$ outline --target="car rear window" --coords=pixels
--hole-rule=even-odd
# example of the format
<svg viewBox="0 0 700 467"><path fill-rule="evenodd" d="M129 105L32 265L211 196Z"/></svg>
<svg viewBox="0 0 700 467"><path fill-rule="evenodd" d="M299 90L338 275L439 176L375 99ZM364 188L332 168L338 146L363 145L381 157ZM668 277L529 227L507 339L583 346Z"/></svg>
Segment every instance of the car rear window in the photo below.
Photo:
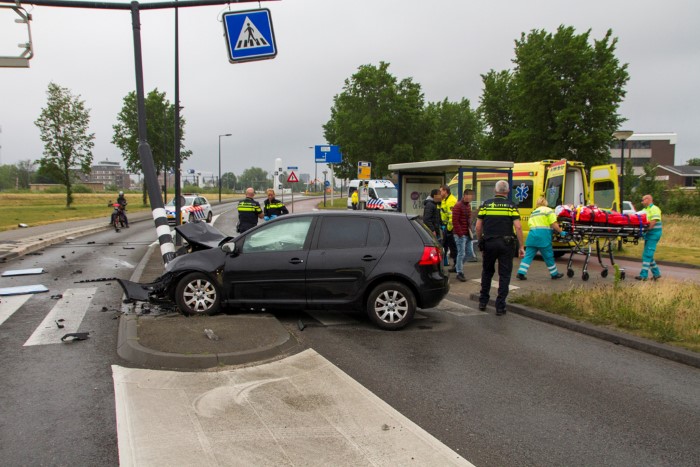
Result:
<svg viewBox="0 0 700 467"><path fill-rule="evenodd" d="M321 227L318 243L318 249L337 249L371 247L382 246L388 244L388 235L384 222L376 218L371 218L354 216L344 217L330 217L324 217Z"/></svg>
<svg viewBox="0 0 700 467"><path fill-rule="evenodd" d="M415 218L411 218L411 223L414 227L421 237L425 244L433 244L435 241L434 237L427 227L418 217L413 217Z"/></svg>

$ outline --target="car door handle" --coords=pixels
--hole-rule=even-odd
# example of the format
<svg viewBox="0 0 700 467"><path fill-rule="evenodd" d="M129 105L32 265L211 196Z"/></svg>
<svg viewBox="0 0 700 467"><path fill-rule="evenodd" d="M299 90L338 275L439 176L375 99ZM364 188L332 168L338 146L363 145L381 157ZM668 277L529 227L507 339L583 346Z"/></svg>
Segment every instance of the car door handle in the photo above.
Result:
<svg viewBox="0 0 700 467"><path fill-rule="evenodd" d="M300 264L304 262L304 260L302 259L296 258L292 258L289 262L293 264Z"/></svg>
<svg viewBox="0 0 700 467"><path fill-rule="evenodd" d="M375 261L377 258L373 256L369 255L366 255L362 257L363 262L364 261Z"/></svg>

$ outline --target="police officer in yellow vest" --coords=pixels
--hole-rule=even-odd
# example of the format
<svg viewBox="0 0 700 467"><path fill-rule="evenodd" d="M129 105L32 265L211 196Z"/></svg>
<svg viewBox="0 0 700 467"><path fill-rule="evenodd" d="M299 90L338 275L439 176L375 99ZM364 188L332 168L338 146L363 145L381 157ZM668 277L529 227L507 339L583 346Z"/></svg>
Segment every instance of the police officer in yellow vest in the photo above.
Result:
<svg viewBox="0 0 700 467"><path fill-rule="evenodd" d="M650 268L652 273L652 280L656 280L661 276L659 268L654 259L655 250L662 234L662 230L661 211L659 207L653 204L653 197L649 194L643 196L642 203L645 207L643 211L646 213L649 223L649 227L644 236L645 242L642 257L642 268L639 276L636 276L635 279L644 281L647 280Z"/></svg>
<svg viewBox="0 0 700 467"><path fill-rule="evenodd" d="M445 259L448 255L448 252L453 261L453 266L448 270L451 272L456 272L456 268L457 248L453 232L452 215L452 210L457 202L455 196L451 194L451 189L446 185L440 187L441 194L440 213L442 225L441 226L443 234L443 247L445 251Z"/></svg>
<svg viewBox="0 0 700 467"><path fill-rule="evenodd" d="M552 209L548 207L546 198L540 197L536 202L537 208L532 211L528 221L529 229L529 233L525 244L526 250L525 256L521 262L517 274L517 278L521 280L526 280L526 274L537 252L540 252L549 271L551 279L558 279L564 276L558 272L554 259L552 244L552 230L562 235L562 231L557 221L556 215Z"/></svg>
<svg viewBox="0 0 700 467"><path fill-rule="evenodd" d="M494 198L484 201L477 214L476 232L479 243L479 247L483 254L481 285L479 300L479 310L485 310L490 298L491 281L495 272L495 264L498 260L499 283L496 304L496 315L504 315L506 311L506 303L512 271L513 257L517 254L520 258L524 257L523 237L519 212L517 208L511 200L507 198L510 188L508 182L500 179L495 185L494 190L495 194Z"/></svg>
<svg viewBox="0 0 700 467"><path fill-rule="evenodd" d="M259 219L263 218L263 213L260 204L253 199L255 193L254 188L250 187L246 189L246 198L239 202L237 211L239 219L237 227L237 232L242 233L256 226Z"/></svg>
<svg viewBox="0 0 700 467"><path fill-rule="evenodd" d="M290 213L289 212L285 205L280 201L275 198L275 191L271 188L266 190L267 198L264 203L263 213L264 215L264 220L268 221L282 215Z"/></svg>

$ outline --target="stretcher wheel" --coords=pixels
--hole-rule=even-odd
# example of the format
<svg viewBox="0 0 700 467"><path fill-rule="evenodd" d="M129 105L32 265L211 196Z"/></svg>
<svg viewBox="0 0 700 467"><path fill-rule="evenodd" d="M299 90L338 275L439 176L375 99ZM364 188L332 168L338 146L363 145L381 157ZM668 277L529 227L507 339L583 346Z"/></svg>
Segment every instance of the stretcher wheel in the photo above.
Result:
<svg viewBox="0 0 700 467"><path fill-rule="evenodd" d="M572 269L568 269L567 272L567 277L571 278L572 277L574 276L574 270Z"/></svg>
<svg viewBox="0 0 700 467"><path fill-rule="evenodd" d="M606 278L608 275L608 271L607 269L603 269L601 272L601 276L604 278Z"/></svg>
<svg viewBox="0 0 700 467"><path fill-rule="evenodd" d="M624 280L626 276L625 271L621 271L620 274L620 279L623 280Z"/></svg>
<svg viewBox="0 0 700 467"><path fill-rule="evenodd" d="M582 279L583 281L587 281L588 280L590 276L589 276L588 272L584 272L582 275Z"/></svg>

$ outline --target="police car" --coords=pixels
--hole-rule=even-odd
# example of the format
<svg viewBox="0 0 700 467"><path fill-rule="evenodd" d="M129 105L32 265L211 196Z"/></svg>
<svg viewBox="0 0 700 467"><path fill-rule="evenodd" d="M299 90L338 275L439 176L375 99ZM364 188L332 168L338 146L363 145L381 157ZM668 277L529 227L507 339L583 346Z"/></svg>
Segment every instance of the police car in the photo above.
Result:
<svg viewBox="0 0 700 467"><path fill-rule="evenodd" d="M206 198L197 194L185 194L180 197L181 215L181 224L190 223L197 221L203 221L210 223L213 215L211 210L211 206ZM176 217L175 213L176 209L175 200L173 197L164 207L169 225L176 225Z"/></svg>

